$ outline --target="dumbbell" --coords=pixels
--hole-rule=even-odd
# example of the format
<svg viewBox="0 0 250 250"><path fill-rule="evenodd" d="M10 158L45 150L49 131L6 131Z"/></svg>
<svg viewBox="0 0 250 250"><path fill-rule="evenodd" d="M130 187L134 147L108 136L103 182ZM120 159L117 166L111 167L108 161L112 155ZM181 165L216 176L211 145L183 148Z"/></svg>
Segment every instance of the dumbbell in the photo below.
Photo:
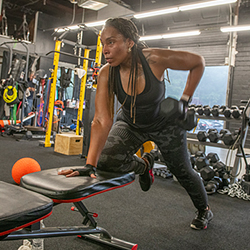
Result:
<svg viewBox="0 0 250 250"><path fill-rule="evenodd" d="M229 186L227 185L229 184L225 185L225 183L222 178L218 177L219 176L214 176L213 180L217 182L218 184L218 189L223 189L224 186Z"/></svg>
<svg viewBox="0 0 250 250"><path fill-rule="evenodd" d="M210 141L210 142L217 143L220 139L220 135L216 129L209 129L207 134L209 135L207 136Z"/></svg>
<svg viewBox="0 0 250 250"><path fill-rule="evenodd" d="M205 182L208 181L213 180L217 182L219 187L222 188L225 184L225 186L229 184L230 180L229 179L222 176L217 175L217 173L211 166L207 166L203 168L200 171L201 176L202 178Z"/></svg>
<svg viewBox="0 0 250 250"><path fill-rule="evenodd" d="M188 110L192 110L196 111L196 105L195 104L191 104L189 105L188 106Z"/></svg>
<svg viewBox="0 0 250 250"><path fill-rule="evenodd" d="M212 153L212 152L208 154L207 154L206 158L209 160L210 164L214 164L220 160L220 159L217 153Z"/></svg>
<svg viewBox="0 0 250 250"><path fill-rule="evenodd" d="M185 120L181 120L177 119L176 122L180 127L188 131L192 129L197 126L197 118L195 114L195 111L193 110L189 110L188 109L186 118Z"/></svg>
<svg viewBox="0 0 250 250"><path fill-rule="evenodd" d="M205 167L209 166L209 160L205 157L197 157L195 163L195 167L196 165L197 170L201 170L202 169Z"/></svg>
<svg viewBox="0 0 250 250"><path fill-rule="evenodd" d="M217 161L216 163L212 164L213 168L214 171L216 176L221 177L223 177L223 175L226 171L226 165L221 161Z"/></svg>
<svg viewBox="0 0 250 250"><path fill-rule="evenodd" d="M226 108L223 112L223 113L226 118L230 118L232 113L232 110L230 108Z"/></svg>
<svg viewBox="0 0 250 250"><path fill-rule="evenodd" d="M196 107L196 111L199 115L203 115L203 106L201 105L197 105Z"/></svg>
<svg viewBox="0 0 250 250"><path fill-rule="evenodd" d="M245 107L244 106L240 106L238 109L238 106L233 106L232 109L232 116L236 119L238 119L242 114Z"/></svg>
<svg viewBox="0 0 250 250"><path fill-rule="evenodd" d="M211 110L211 112L214 117L218 117L219 115L219 105L214 105Z"/></svg>
<svg viewBox="0 0 250 250"><path fill-rule="evenodd" d="M200 131L197 133L197 137L199 141L204 142L206 141L207 137L207 133L204 131Z"/></svg>
<svg viewBox="0 0 250 250"><path fill-rule="evenodd" d="M195 157L206 157L206 155L204 151L202 151L198 150L195 154Z"/></svg>
<svg viewBox="0 0 250 250"><path fill-rule="evenodd" d="M186 119L184 120L178 119L183 116L186 111L184 105L184 103L173 98L169 97L168 97L162 101L160 105L160 114L166 118L167 119L174 119L177 124L184 129L189 130L190 130L196 126L197 124L197 118L196 118L194 110L188 110L186 115Z"/></svg>
<svg viewBox="0 0 250 250"><path fill-rule="evenodd" d="M219 109L219 113L223 113L227 107L228 106L222 105L221 105Z"/></svg>
<svg viewBox="0 0 250 250"><path fill-rule="evenodd" d="M205 116L210 116L211 112L211 109L209 105L205 105L204 107L203 105L203 112Z"/></svg>
<svg viewBox="0 0 250 250"><path fill-rule="evenodd" d="M227 167L223 162L219 161L214 164L213 163L213 168L215 173L215 177L216 176L222 180L224 186L228 186L230 184L229 171L227 171Z"/></svg>
<svg viewBox="0 0 250 250"><path fill-rule="evenodd" d="M223 141L225 145L230 146L234 144L236 140L240 133L240 130L235 130L234 133L232 133L228 130L224 129L225 132L222 138L222 142Z"/></svg>
<svg viewBox="0 0 250 250"><path fill-rule="evenodd" d="M212 167L210 166L207 166L203 167L201 170L200 168L200 173L202 178L204 181L208 181L212 179L215 175L215 173Z"/></svg>
<svg viewBox="0 0 250 250"><path fill-rule="evenodd" d="M211 180L206 183L205 187L207 194L212 194L216 193L217 190L219 186L219 183L213 179Z"/></svg>

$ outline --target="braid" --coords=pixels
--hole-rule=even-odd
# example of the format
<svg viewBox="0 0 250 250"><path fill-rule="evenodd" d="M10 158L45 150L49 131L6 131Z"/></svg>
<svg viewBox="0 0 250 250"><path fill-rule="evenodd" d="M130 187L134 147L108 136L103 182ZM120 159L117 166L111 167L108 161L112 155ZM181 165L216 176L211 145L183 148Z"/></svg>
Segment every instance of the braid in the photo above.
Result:
<svg viewBox="0 0 250 250"><path fill-rule="evenodd" d="M137 81L138 75L138 50L142 50L144 48L148 46L139 40L140 36L139 36L137 28L133 22L127 19L123 18L111 18L106 21L105 25L106 27L111 26L118 30L118 32L122 34L126 40L128 38L135 42L135 44L131 50L131 59L132 57L130 73L129 75L128 90L131 89L132 93L131 94L131 102L130 109L131 119L133 116L133 122L135 122L135 116L136 106L135 108L136 98ZM118 71L118 66L114 67L110 66L109 77L108 84L109 88L110 110L112 115L114 112L114 104L115 82L115 73L117 69ZM123 106L127 98L126 97L122 106Z"/></svg>

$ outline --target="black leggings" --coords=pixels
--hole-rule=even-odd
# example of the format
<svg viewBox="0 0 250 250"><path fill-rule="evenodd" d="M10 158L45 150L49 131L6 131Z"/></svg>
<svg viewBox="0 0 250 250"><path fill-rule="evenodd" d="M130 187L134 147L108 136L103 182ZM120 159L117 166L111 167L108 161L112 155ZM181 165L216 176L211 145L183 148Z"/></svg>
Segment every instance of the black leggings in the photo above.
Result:
<svg viewBox="0 0 250 250"><path fill-rule="evenodd" d="M169 125L163 130L155 132L145 133L133 128L123 121L117 121L112 127L98 163L98 168L106 171L126 173L133 171L137 174L143 173L145 168L145 164L143 160L135 155L135 154L145 141L153 141L158 147L165 161L166 165L171 172L178 180L181 185L185 188L192 200L195 207L199 210L205 209L208 204L207 195L203 184L200 177L192 168L189 155L187 150L186 135L186 131L175 125Z"/></svg>

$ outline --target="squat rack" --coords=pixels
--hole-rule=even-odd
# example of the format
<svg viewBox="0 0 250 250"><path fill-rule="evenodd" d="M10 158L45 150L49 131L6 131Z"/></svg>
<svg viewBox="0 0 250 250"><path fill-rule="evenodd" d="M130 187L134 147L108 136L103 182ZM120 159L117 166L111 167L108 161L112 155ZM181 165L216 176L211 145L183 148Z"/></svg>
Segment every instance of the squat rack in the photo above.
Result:
<svg viewBox="0 0 250 250"><path fill-rule="evenodd" d="M44 147L51 147L51 143L50 138L52 130L54 107L56 88L57 74L60 54L68 56L75 57L79 59L84 59L83 64L83 69L85 73L81 80L80 94L79 99L79 105L77 119L76 135L80 135L80 120L82 120L83 107L85 92L85 88L87 77L88 61L94 61L99 67L101 64L102 46L100 40L100 32L99 32L97 41L96 58L94 59L89 58L90 49L85 48L84 57L60 51L62 42L67 43L72 45L72 43L66 41L68 40L62 40L62 37L68 32L66 31L56 40L55 45L55 50L50 52L46 54L54 53L53 66L52 72L50 77L51 81L49 101L48 111L49 115L47 129L45 138Z"/></svg>

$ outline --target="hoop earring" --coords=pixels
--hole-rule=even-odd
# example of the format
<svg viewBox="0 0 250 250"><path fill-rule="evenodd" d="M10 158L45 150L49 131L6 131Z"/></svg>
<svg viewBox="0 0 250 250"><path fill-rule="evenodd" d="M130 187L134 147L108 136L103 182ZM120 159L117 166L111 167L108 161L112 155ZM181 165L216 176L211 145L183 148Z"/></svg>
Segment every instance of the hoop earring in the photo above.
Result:
<svg viewBox="0 0 250 250"><path fill-rule="evenodd" d="M128 51L129 52L131 52L131 48L129 46Z"/></svg>

